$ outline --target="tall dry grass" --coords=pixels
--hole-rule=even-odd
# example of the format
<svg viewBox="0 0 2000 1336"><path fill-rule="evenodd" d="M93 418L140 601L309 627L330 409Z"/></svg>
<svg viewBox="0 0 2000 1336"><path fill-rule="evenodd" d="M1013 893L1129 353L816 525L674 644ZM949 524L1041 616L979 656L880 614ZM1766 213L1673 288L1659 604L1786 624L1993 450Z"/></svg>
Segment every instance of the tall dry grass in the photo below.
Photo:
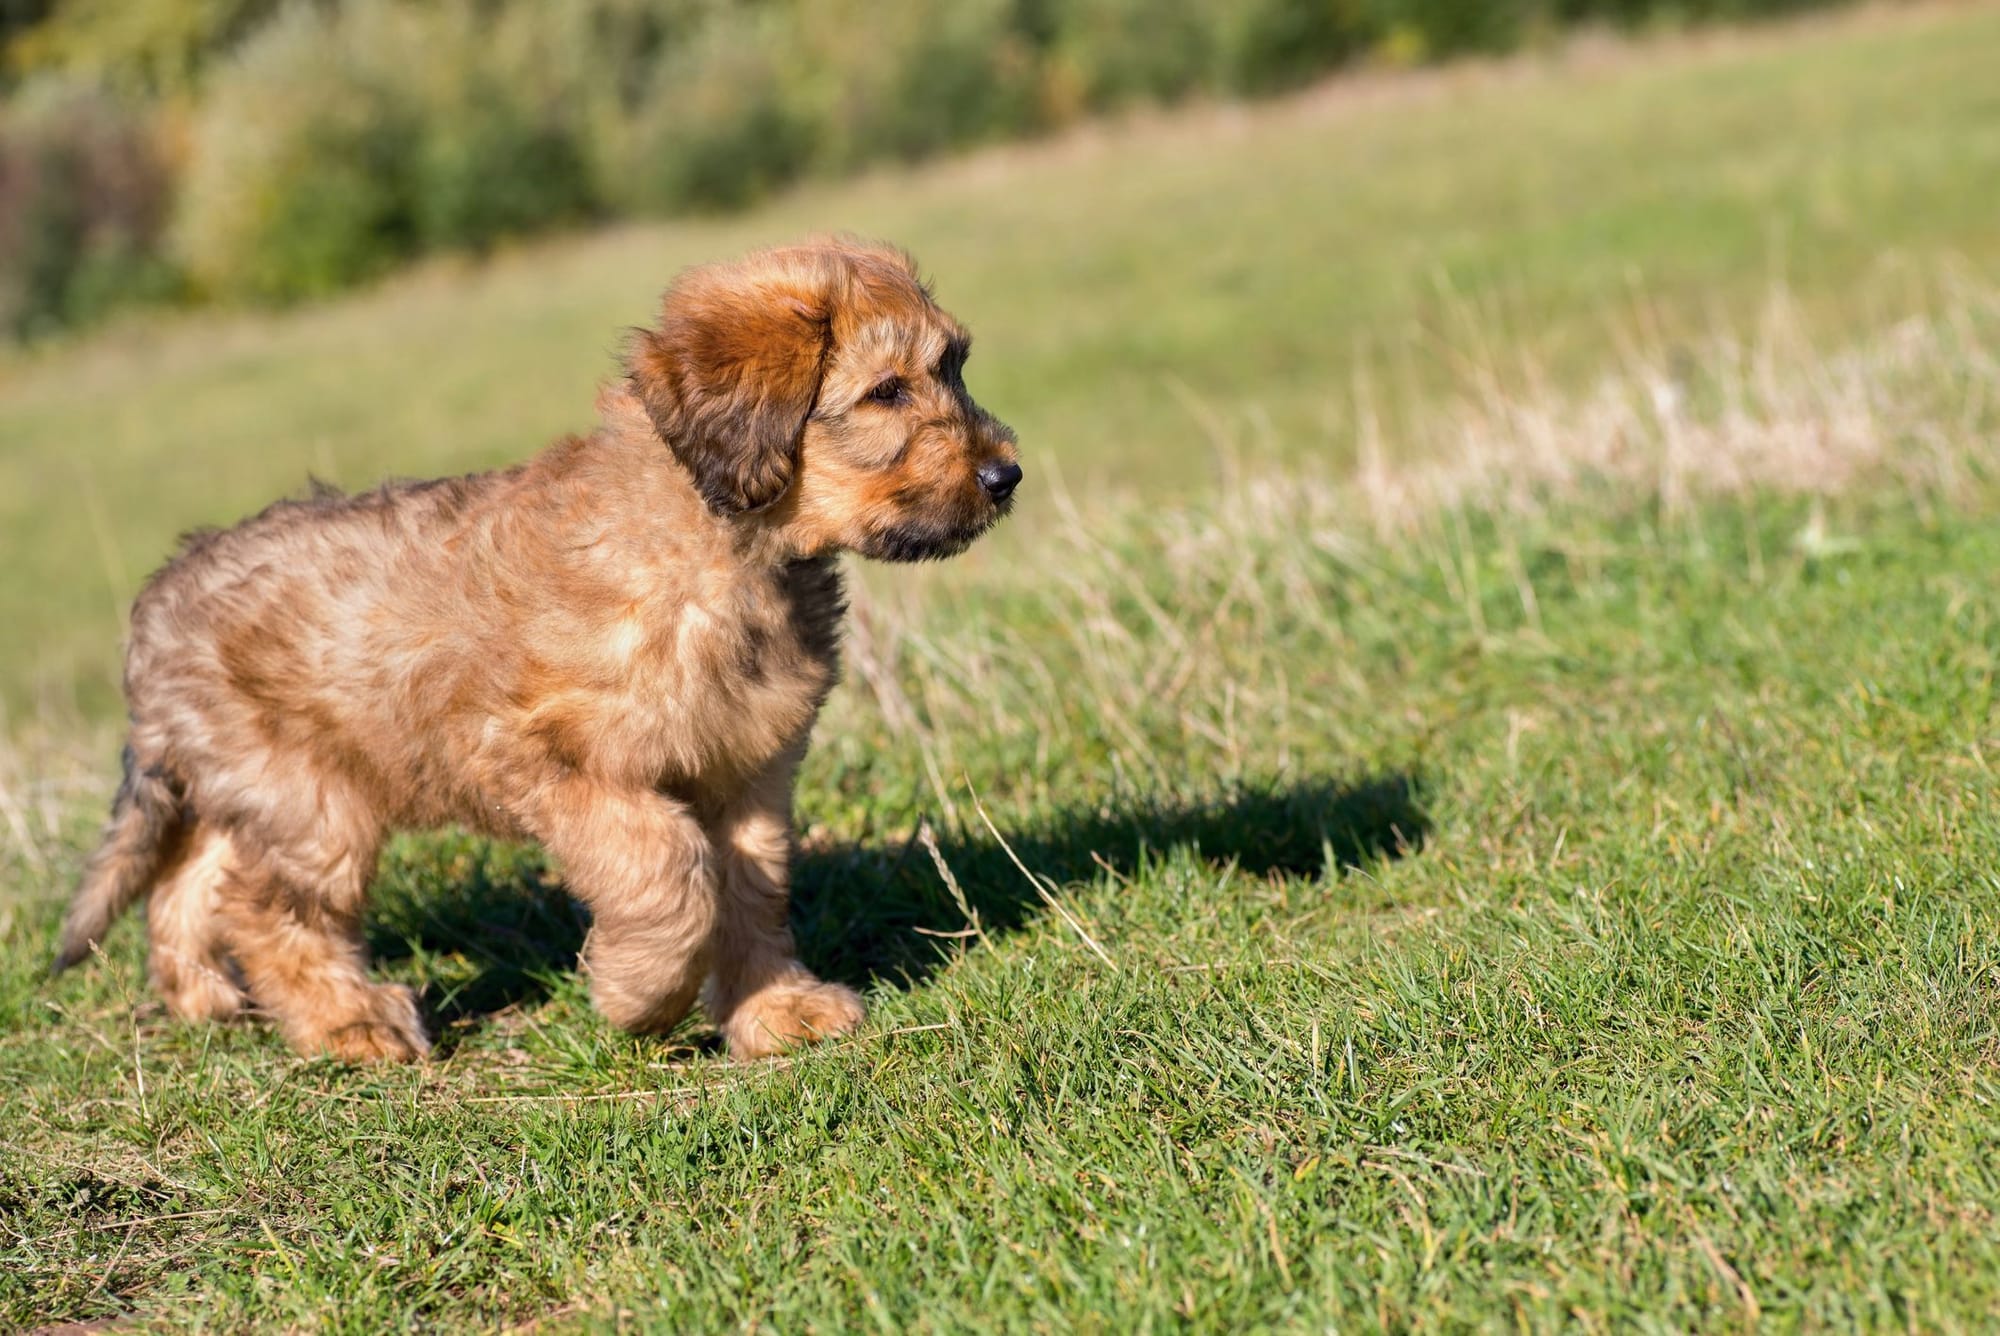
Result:
<svg viewBox="0 0 2000 1336"><path fill-rule="evenodd" d="M1774 292L1755 329L1690 350L1636 336L1626 341L1621 370L1581 396L1502 388L1538 382L1531 368L1490 366L1471 378L1477 388L1400 439L1387 439L1365 384L1351 393L1347 425L1360 466L1345 476L1258 465L1219 423L1213 433L1224 481L1207 503L1167 510L1095 507L1061 490L1025 501L1058 507L1065 521L1038 560L978 588L954 591L948 578L883 594L864 581L857 592L847 690L821 728L825 746L880 735L920 751L936 804L951 814L969 748L1017 757L1023 775L1047 777L1053 758L1089 759L1148 784L1241 777L1293 765L1292 738L1338 739L1342 718L1397 705L1354 665L1404 636L1464 631L1539 636L1544 622L1536 572L1555 570L1569 584L1590 577L1609 535L1645 553L1703 541L1701 518L1719 508L1739 513L1749 542L1747 578L1762 578L1757 511L1768 504L1799 515L1789 547L1809 559L1838 550L1844 504L1973 509L1989 504L2000 463L2000 293L1965 276L1948 283L1937 309L1848 348L1821 348L1788 293ZM1502 609L1480 594L1497 574L1512 594Z"/></svg>

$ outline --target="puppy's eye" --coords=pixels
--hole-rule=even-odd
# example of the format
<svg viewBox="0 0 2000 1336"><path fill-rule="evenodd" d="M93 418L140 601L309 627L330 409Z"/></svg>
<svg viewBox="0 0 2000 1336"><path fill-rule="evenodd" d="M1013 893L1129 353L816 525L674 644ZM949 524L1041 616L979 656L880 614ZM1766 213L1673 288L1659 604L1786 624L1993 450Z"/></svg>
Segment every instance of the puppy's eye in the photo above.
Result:
<svg viewBox="0 0 2000 1336"><path fill-rule="evenodd" d="M876 385L869 393L868 398L876 402L886 404L894 404L901 399L903 388L902 381L897 377L889 377Z"/></svg>

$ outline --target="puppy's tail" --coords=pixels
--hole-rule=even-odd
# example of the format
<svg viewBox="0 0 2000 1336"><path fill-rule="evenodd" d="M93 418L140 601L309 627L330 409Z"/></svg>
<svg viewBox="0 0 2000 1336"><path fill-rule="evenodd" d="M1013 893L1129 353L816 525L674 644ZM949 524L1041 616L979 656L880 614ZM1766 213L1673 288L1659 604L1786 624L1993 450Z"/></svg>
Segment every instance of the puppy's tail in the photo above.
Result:
<svg viewBox="0 0 2000 1336"><path fill-rule="evenodd" d="M88 862L65 919L51 974L58 974L88 957L106 934L115 918L148 890L159 875L185 821L181 802L167 778L156 770L141 770L129 744L123 755L124 775L98 848Z"/></svg>

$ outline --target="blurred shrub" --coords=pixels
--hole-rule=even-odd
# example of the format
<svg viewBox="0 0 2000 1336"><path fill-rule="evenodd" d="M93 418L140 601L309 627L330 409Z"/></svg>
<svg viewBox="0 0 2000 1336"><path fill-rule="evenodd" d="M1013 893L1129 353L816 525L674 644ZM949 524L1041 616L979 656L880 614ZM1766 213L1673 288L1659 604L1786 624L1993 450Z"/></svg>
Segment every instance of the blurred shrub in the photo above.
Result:
<svg viewBox="0 0 2000 1336"><path fill-rule="evenodd" d="M46 11L9 46L9 64L21 75L48 73L109 87L127 94L180 94L194 90L205 64L260 25L277 8L277 0L49 0L32 0L33 6ZM8 5L22 0L0 0L0 14Z"/></svg>
<svg viewBox="0 0 2000 1336"><path fill-rule="evenodd" d="M913 160L953 147L1028 133L1052 122L1043 88L1045 31L1027 0L897 0L892 5L855 0L823 0L815 4L720 5L667 52L628 138L622 199L647 213L739 206L809 171L838 174L881 159Z"/></svg>
<svg viewBox="0 0 2000 1336"><path fill-rule="evenodd" d="M0 330L19 338L91 320L122 303L161 297L176 285L172 272L156 255L156 245L167 206L168 174L144 121L126 105L94 91L47 85L13 101L0 123Z"/></svg>
<svg viewBox="0 0 2000 1336"><path fill-rule="evenodd" d="M1537 25L1546 6L1529 0L1498 0L1488 4L1478 0L1369 0L1374 38L1378 44L1395 46L1406 53L1406 58L1431 59L1464 53L1501 51L1514 46L1528 29ZM1595 0L1599 14L1579 17L1604 17L1603 12L1616 6Z"/></svg>
<svg viewBox="0 0 2000 1336"><path fill-rule="evenodd" d="M893 6L859 0L824 0L799 6L799 31L788 72L818 130L817 166L839 172L879 159L915 160L949 148L1032 132L1045 126L1041 93L1043 35L1034 9L1009 0L895 0Z"/></svg>
<svg viewBox="0 0 2000 1336"><path fill-rule="evenodd" d="M0 90L24 72L58 70L151 98L163 125L176 126L195 108L174 214L173 251L202 293L278 301L336 291L427 249L472 249L601 211L662 214L740 206L807 173L833 173L1041 131L1098 111L1198 96L1258 95L1294 87L1357 59L1407 63L1469 51L1501 51L1564 23L1655 24L1796 10L1819 0L563 0L0 0L21 7L1 28ZM166 267L152 256L165 186L154 141L121 105L98 96L10 133L0 160L0 314L8 329L78 319L122 294L159 286Z"/></svg>
<svg viewBox="0 0 2000 1336"><path fill-rule="evenodd" d="M191 166L179 200L175 249L203 289L234 298L277 299L327 292L378 271L414 249L415 229L409 205L416 114L408 88L393 64L423 35L415 14L368 3L338 13L299 5L285 11L212 76L194 130Z"/></svg>
<svg viewBox="0 0 2000 1336"><path fill-rule="evenodd" d="M1268 93L1296 87L1378 45L1385 30L1376 0L1244 0L1242 4L1221 6L1223 17L1216 35L1225 90L1240 93Z"/></svg>
<svg viewBox="0 0 2000 1336"><path fill-rule="evenodd" d="M561 97L518 70L534 43L521 22L504 43L473 4L416 6L384 0L359 0L332 10L301 6L284 11L214 76L201 107L176 229L177 249L202 287L230 297L277 300L317 295L359 281L422 249L480 246L586 213L595 200L577 125L563 111Z"/></svg>
<svg viewBox="0 0 2000 1336"><path fill-rule="evenodd" d="M412 182L418 238L425 247L481 248L500 238L525 232L583 213L592 195L583 155L572 131L551 113L521 106L502 85L479 79L467 87L447 110L428 118L421 134Z"/></svg>
<svg viewBox="0 0 2000 1336"><path fill-rule="evenodd" d="M1135 103L1168 102L1194 90L1212 88L1222 68L1217 51L1217 22L1226 10L1214 0L1076 0L1061 6L1056 17L1052 60L1056 73L1052 81L1058 113L1087 108L1115 108ZM1134 32L1144 29L1146 40L1134 40Z"/></svg>
<svg viewBox="0 0 2000 1336"><path fill-rule="evenodd" d="M784 35L765 15L737 11L710 24L667 53L634 119L618 201L634 211L656 213L739 207L798 176L812 159L816 141L812 127L788 95L788 84L781 64Z"/></svg>

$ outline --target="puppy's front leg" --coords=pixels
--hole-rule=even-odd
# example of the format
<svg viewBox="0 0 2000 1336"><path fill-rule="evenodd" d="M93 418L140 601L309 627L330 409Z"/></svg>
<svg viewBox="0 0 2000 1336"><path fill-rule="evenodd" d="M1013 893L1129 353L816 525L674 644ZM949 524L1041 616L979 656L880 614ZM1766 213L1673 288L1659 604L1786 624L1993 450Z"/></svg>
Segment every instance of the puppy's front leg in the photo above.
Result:
<svg viewBox="0 0 2000 1336"><path fill-rule="evenodd" d="M711 978L704 1003L737 1057L756 1058L855 1029L865 1016L862 1000L849 988L819 980L797 961L787 922L789 867L792 851L791 797L793 772L804 749L799 747L776 762L709 826L718 859L720 904Z"/></svg>
<svg viewBox="0 0 2000 1336"><path fill-rule="evenodd" d="M715 872L708 837L684 805L658 792L626 790L571 774L542 788L529 829L562 864L570 890L590 908L593 922L582 954L596 1008L615 1024L637 1033L658 1033L672 1028L692 1007L708 967L716 920Z"/></svg>

